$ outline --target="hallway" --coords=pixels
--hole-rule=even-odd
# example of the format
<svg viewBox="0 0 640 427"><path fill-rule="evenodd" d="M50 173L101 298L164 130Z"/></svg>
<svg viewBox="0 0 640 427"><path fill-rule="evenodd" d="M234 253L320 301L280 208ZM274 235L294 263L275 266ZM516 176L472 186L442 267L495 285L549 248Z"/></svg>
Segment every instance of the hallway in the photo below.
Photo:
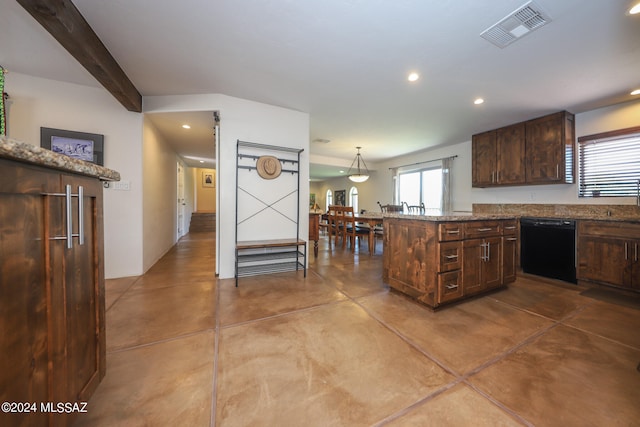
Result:
<svg viewBox="0 0 640 427"><path fill-rule="evenodd" d="M581 295L584 289L521 277L506 290L433 312L389 290L381 279L381 242L373 257L363 244L363 252L329 248L326 237L321 237L319 258L311 258L306 280L300 272L242 278L236 289L234 279L218 280L214 278L214 233L193 233L186 236L144 276L107 280L107 375L75 426L417 426L510 425L565 426L640 425L640 303L618 304Z"/></svg>

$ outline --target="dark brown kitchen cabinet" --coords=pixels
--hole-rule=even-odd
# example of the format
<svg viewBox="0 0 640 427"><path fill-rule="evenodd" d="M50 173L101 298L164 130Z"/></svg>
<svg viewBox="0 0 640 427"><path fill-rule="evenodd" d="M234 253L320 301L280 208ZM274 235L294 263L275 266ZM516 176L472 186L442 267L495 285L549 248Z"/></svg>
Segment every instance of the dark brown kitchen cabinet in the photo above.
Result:
<svg viewBox="0 0 640 427"><path fill-rule="evenodd" d="M512 185L523 184L525 180L524 167L525 141L524 124L518 124L472 136L473 153L472 172L473 186L482 187L496 185Z"/></svg>
<svg viewBox="0 0 640 427"><path fill-rule="evenodd" d="M640 291L640 224L636 223L605 221L580 221L578 227L578 268L577 275L579 282L591 282L623 288L630 290Z"/></svg>
<svg viewBox="0 0 640 427"><path fill-rule="evenodd" d="M517 220L504 221L503 228L502 249L503 263L502 261L503 281L505 283L509 283L516 280L516 274L518 266L519 255L518 232Z"/></svg>
<svg viewBox="0 0 640 427"><path fill-rule="evenodd" d="M0 158L0 330L0 400L12 402L36 402L37 413L21 413L3 414L9 425L39 426L54 425L70 425L75 415L44 413L40 407L40 402L86 402L94 391L105 374L104 283L102 209L102 185L98 179L51 170Z"/></svg>
<svg viewBox="0 0 640 427"><path fill-rule="evenodd" d="M526 182L532 184L573 183L574 177L574 151L575 137L574 114L563 111L526 122Z"/></svg>
<svg viewBox="0 0 640 427"><path fill-rule="evenodd" d="M496 145L496 131L490 131L472 136L472 149L473 153L472 162L472 182L474 187L483 187L490 186L495 184L495 172L497 168Z"/></svg>
<svg viewBox="0 0 640 427"><path fill-rule="evenodd" d="M516 221L512 219L498 220L430 221L400 218L384 218L383 280L393 288L431 307L435 307L502 286L508 282L515 280L515 264L508 273L502 272L505 265L504 259L503 238L517 236ZM516 243L507 245L515 263Z"/></svg>
<svg viewBox="0 0 640 427"><path fill-rule="evenodd" d="M464 295L471 295L502 285L502 241L501 237L502 231L502 221L474 221L465 223L465 238L463 242L462 267L462 279Z"/></svg>
<svg viewBox="0 0 640 427"><path fill-rule="evenodd" d="M478 134L472 136L472 187L565 183L572 183L574 178L574 148L575 130L573 114L565 111Z"/></svg>

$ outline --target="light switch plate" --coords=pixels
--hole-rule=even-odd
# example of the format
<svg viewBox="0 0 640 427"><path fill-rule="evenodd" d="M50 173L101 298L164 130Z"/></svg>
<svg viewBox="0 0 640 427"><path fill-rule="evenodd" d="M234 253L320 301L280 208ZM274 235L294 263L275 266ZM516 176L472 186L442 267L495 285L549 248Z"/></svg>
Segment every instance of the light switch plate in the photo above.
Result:
<svg viewBox="0 0 640 427"><path fill-rule="evenodd" d="M130 191L130 181L127 181L123 180L121 181L117 181L113 183L113 188L114 190L125 191Z"/></svg>

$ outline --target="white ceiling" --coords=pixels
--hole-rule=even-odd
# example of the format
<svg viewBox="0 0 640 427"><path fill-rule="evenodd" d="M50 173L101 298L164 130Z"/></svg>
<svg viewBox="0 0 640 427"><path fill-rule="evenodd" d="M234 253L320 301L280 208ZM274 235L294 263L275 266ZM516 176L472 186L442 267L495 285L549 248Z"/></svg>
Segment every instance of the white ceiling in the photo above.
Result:
<svg viewBox="0 0 640 427"><path fill-rule="evenodd" d="M564 109L576 113L633 99L628 92L640 86L640 15L627 16L632 0L535 0L553 21L502 50L480 37L481 32L524 4L525 0L467 0L447 1L425 0L161 0L73 0L75 4L142 95L220 93L310 113L311 139L330 139L328 145L311 141L311 154L350 164L358 145L368 163L437 146L469 141L472 134ZM98 83L14 0L0 0L0 64L11 71L97 87ZM420 72L421 79L411 84L405 78L410 71ZM481 107L473 105L476 96L487 100Z"/></svg>

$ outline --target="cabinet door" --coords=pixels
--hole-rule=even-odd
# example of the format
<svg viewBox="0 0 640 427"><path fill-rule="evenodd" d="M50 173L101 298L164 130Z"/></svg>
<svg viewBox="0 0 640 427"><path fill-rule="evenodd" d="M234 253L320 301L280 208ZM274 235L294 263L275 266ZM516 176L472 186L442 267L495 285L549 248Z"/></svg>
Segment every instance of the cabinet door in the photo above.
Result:
<svg viewBox="0 0 640 427"><path fill-rule="evenodd" d="M627 267L629 252L628 242L624 239L612 237L594 236L585 235L579 237L578 246L578 279L583 280L587 280L610 284L616 286L624 286L628 282L629 270Z"/></svg>
<svg viewBox="0 0 640 427"><path fill-rule="evenodd" d="M499 236L494 238L489 238L484 240L485 247L484 262L482 265L482 280L483 288L490 288L500 286L502 283L502 277L501 268L503 259L502 256L502 240Z"/></svg>
<svg viewBox="0 0 640 427"><path fill-rule="evenodd" d="M516 274L518 257L517 255L518 239L514 236L505 236L503 239L503 278L502 283L509 283L516 280Z"/></svg>
<svg viewBox="0 0 640 427"><path fill-rule="evenodd" d="M104 321L104 293L102 241L102 187L97 180L71 176L63 176L63 188L70 183L72 191L78 197L72 197L71 214L73 225L73 234L79 235L73 239L73 247L69 250L65 245L55 253L63 258L64 272L60 274L61 287L64 291L64 314L65 346L66 359L64 368L66 383L65 397L71 401L86 401L97 387L105 372ZM80 187L84 195L80 200ZM80 242L80 233L84 241Z"/></svg>
<svg viewBox="0 0 640 427"><path fill-rule="evenodd" d="M640 290L640 240L635 240L630 242L633 252L628 256L632 257L631 279L630 280L632 288L636 290Z"/></svg>
<svg viewBox="0 0 640 427"><path fill-rule="evenodd" d="M57 180L50 175L37 170L14 166L10 162L0 159L0 401L7 402L46 402L51 400L48 393L49 376L48 361L47 266L45 249L47 232L43 219L45 215L45 203L41 193L52 192ZM40 426L47 424L47 414L39 412L39 405L35 413L12 413L0 415L3 425Z"/></svg>
<svg viewBox="0 0 640 427"><path fill-rule="evenodd" d="M526 156L527 160L526 171L526 183L535 183L573 182L573 156L574 138L573 115L565 112L561 112L526 122Z"/></svg>
<svg viewBox="0 0 640 427"><path fill-rule="evenodd" d="M472 136L472 187L483 187L495 184L495 175L497 167L496 150L496 131L490 131Z"/></svg>
<svg viewBox="0 0 640 427"><path fill-rule="evenodd" d="M463 294L466 295L474 294L483 290L482 271L484 260L484 252L485 254L484 244L482 239L472 239L463 241L463 252L462 275Z"/></svg>
<svg viewBox="0 0 640 427"><path fill-rule="evenodd" d="M498 184L513 185L525 183L525 127L524 123L519 123L496 130L496 146L497 166L496 181Z"/></svg>

